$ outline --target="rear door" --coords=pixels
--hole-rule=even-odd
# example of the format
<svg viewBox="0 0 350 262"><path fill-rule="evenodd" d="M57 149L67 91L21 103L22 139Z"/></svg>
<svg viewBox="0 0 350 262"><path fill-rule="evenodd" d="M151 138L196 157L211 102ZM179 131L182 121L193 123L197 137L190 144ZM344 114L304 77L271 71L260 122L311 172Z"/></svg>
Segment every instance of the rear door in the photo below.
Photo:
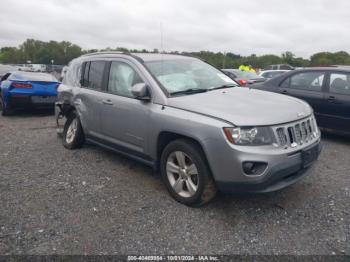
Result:
<svg viewBox="0 0 350 262"><path fill-rule="evenodd" d="M322 123L325 127L339 130L344 131L350 132L350 73L346 72L331 72L329 76L329 81L327 81L327 89L325 94L324 105L323 111L325 112L325 119L324 123Z"/></svg>
<svg viewBox="0 0 350 262"><path fill-rule="evenodd" d="M104 78L105 70L107 62L103 61L92 61L83 63L82 72L81 88L77 90L77 94L75 96L74 104L78 111L84 130L87 134L85 135L98 136L101 132L101 125L100 118L101 112L102 94L103 86L105 85Z"/></svg>
<svg viewBox="0 0 350 262"><path fill-rule="evenodd" d="M326 74L324 71L305 71L303 72L299 72L290 76L283 81L280 85L278 89L280 93L288 95L299 98L309 103L314 110L316 117L318 118L322 117L322 105L324 97L324 92L326 81L325 82Z"/></svg>

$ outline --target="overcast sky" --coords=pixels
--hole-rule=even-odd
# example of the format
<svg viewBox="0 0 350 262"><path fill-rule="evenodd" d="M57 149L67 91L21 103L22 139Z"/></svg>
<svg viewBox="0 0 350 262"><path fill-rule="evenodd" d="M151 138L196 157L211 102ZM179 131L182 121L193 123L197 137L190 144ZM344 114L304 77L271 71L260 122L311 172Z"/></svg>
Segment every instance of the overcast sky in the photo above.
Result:
<svg viewBox="0 0 350 262"><path fill-rule="evenodd" d="M167 51L175 50L182 51L195 51L204 50L230 52L243 55L258 54L280 54L285 51L291 51L298 56L308 57L315 52L326 51L338 51L342 50L350 52L350 0L344 0L230 0L95 0L1 0L0 27L0 47L7 46L19 46L27 37L45 41L52 40L60 41L65 40L75 43L84 48L124 47L131 48L161 49L161 31L163 31L163 49Z"/></svg>

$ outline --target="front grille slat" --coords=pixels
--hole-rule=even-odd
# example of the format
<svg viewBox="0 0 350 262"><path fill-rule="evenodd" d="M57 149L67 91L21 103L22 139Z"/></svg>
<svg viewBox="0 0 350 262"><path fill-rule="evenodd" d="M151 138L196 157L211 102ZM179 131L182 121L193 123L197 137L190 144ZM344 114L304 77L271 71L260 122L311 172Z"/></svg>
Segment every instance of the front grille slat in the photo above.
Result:
<svg viewBox="0 0 350 262"><path fill-rule="evenodd" d="M276 127L274 130L277 138L278 144L285 147L295 147L299 145L302 145L311 141L316 138L317 129L316 122L313 117L303 120L294 122L294 123L283 126Z"/></svg>
<svg viewBox="0 0 350 262"><path fill-rule="evenodd" d="M278 128L277 130L277 134L280 145L284 146L287 145L287 138L284 131L284 128Z"/></svg>

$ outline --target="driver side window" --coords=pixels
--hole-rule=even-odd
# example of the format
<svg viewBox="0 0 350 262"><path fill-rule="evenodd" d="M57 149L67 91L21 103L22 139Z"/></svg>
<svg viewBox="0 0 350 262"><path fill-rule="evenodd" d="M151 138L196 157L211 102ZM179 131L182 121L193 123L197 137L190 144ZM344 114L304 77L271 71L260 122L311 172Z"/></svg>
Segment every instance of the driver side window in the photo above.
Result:
<svg viewBox="0 0 350 262"><path fill-rule="evenodd" d="M316 91L321 92L322 90L323 82L325 77L325 73L323 72L302 72L304 73L299 73L292 76L286 79L281 85L281 87L296 89L311 91Z"/></svg>
<svg viewBox="0 0 350 262"><path fill-rule="evenodd" d="M108 91L111 93L116 94L122 96L130 97L134 97L131 91L132 87L136 84L144 82L136 71L129 65L127 63L114 61L111 64L109 76Z"/></svg>

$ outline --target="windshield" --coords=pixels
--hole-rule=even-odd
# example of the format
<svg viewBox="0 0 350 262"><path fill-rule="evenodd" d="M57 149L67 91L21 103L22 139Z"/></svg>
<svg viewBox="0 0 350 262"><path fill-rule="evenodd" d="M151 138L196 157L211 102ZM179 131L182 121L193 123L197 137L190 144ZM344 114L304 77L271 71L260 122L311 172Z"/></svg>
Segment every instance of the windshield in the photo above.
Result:
<svg viewBox="0 0 350 262"><path fill-rule="evenodd" d="M175 60L153 61L145 63L151 72L170 94L177 93L188 90L207 90L224 86L237 86L236 82L235 82L220 71L206 63L195 59L173 59Z"/></svg>

